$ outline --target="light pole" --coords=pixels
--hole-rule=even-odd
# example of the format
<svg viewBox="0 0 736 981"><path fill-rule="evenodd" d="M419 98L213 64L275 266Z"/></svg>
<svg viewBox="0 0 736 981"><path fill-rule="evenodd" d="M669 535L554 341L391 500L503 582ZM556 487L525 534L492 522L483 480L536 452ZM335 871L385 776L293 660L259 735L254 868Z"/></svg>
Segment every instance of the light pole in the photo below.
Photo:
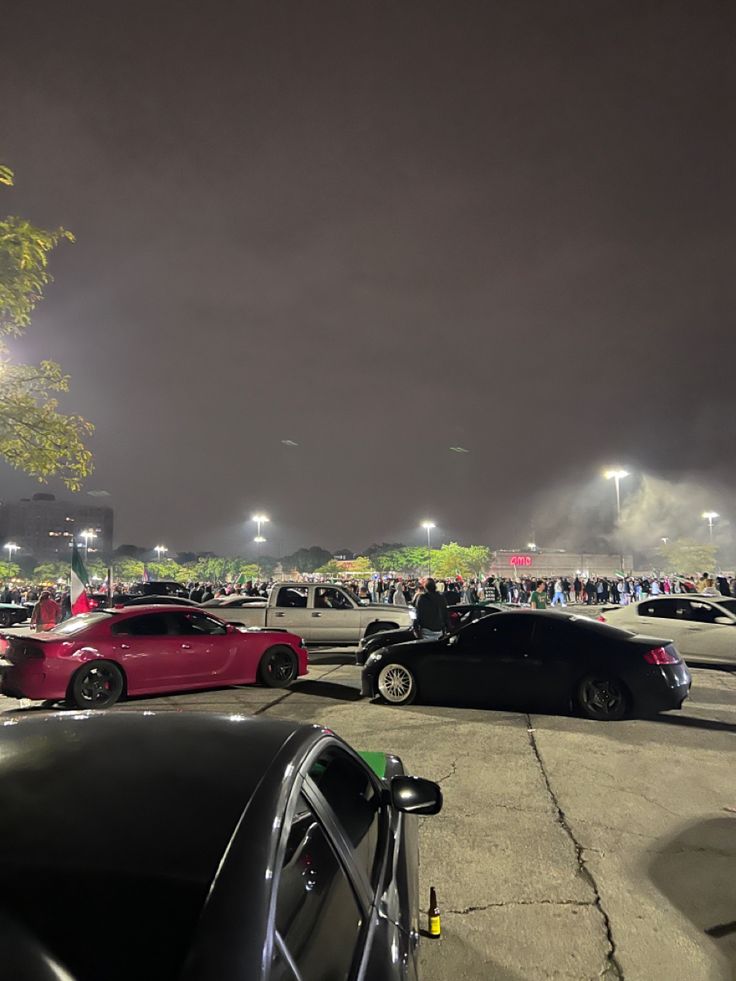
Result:
<svg viewBox="0 0 736 981"><path fill-rule="evenodd" d="M617 510L617 519L620 523L621 513L620 481L630 475L628 474L630 473L622 469L609 469L604 472L604 477L607 479L613 479L615 483L616 502Z"/></svg>
<svg viewBox="0 0 736 981"><path fill-rule="evenodd" d="M426 529L427 535L428 563L428 577L431 577L431 532L436 526L434 522L428 521L422 522L422 528Z"/></svg>
<svg viewBox="0 0 736 981"><path fill-rule="evenodd" d="M84 540L85 548L85 561L88 562L89 548L89 543L90 539L94 540L96 538L96 534L93 530L89 529L81 532L81 536Z"/></svg>
<svg viewBox="0 0 736 981"><path fill-rule="evenodd" d="M7 542L4 547L8 552L8 561L12 563L12 556L14 552L19 550L21 548L16 544L11 542Z"/></svg>
<svg viewBox="0 0 736 981"><path fill-rule="evenodd" d="M710 541L711 545L713 545L713 523L715 518L716 520L719 516L718 512L711 511L707 511L702 513L702 518L708 521Z"/></svg>
<svg viewBox="0 0 736 981"><path fill-rule="evenodd" d="M266 538L262 535L261 530L262 524L268 523L270 519L264 514L260 513L252 516L252 520L256 523L257 529L257 533L254 539L257 547L256 552L258 571L258 575L260 578L260 546L266 542Z"/></svg>
<svg viewBox="0 0 736 981"><path fill-rule="evenodd" d="M156 552L158 561L160 562L162 554L166 554L168 550L166 546L162 545L158 545L154 547L154 551Z"/></svg>

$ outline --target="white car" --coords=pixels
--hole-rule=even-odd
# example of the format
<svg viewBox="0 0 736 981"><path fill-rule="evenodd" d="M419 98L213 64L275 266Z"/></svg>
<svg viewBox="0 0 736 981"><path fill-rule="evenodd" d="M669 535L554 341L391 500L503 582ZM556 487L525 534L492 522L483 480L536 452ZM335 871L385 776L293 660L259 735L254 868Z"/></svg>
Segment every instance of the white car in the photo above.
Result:
<svg viewBox="0 0 736 981"><path fill-rule="evenodd" d="M686 661L736 665L736 599L721 596L693 593L658 596L621 608L605 608L599 618L614 626L633 630L641 634L649 634L670 638Z"/></svg>

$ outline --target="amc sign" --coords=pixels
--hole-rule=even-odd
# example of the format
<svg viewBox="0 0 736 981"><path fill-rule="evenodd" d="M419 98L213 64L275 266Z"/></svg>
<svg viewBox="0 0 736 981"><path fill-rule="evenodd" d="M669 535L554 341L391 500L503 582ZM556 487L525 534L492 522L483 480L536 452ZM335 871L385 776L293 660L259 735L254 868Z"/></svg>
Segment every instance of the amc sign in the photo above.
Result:
<svg viewBox="0 0 736 981"><path fill-rule="evenodd" d="M512 555L509 559L510 565L516 567L532 567L532 556L528 555Z"/></svg>

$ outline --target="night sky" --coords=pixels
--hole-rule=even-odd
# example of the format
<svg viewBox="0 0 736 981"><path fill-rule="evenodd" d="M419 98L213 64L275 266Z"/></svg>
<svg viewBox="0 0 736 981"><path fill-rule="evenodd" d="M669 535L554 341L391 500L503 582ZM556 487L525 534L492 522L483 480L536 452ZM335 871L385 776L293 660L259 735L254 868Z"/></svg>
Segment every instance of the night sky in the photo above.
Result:
<svg viewBox="0 0 736 981"><path fill-rule="evenodd" d="M15 169L17 188L0 193L0 209L75 231L77 244L60 246L52 260L55 283L14 353L19 359L55 358L74 376L65 407L94 421L96 471L84 490L107 489L116 512L116 541L237 553L253 535L245 521L255 509L271 514L268 552L312 544L360 548L373 541L422 541L421 519L434 518L441 538L505 546L566 531L559 518L583 494L608 522L612 488L598 477L602 465L616 463L674 482L696 480L725 516L736 473L735 343L736 6L719 0L474 2L415 0L91 3L6 0L0 31L0 160ZM45 489L0 464L3 499Z"/></svg>

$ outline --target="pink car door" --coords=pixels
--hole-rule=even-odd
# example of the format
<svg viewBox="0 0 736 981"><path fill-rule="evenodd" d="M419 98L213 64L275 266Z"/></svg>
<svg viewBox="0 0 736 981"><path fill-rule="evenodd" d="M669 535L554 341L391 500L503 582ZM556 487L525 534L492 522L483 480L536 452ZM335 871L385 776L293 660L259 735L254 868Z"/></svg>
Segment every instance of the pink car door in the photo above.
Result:
<svg viewBox="0 0 736 981"><path fill-rule="evenodd" d="M129 691L137 693L177 686L182 682L176 639L171 634L168 611L157 611L130 617L123 617L112 623L110 630L114 655L122 664L127 676Z"/></svg>
<svg viewBox="0 0 736 981"><path fill-rule="evenodd" d="M177 679L183 684L198 685L208 685L226 684L232 682L233 664L236 657L238 635L228 633L226 625L216 618L196 610L178 610L169 614L170 641L175 655Z"/></svg>

